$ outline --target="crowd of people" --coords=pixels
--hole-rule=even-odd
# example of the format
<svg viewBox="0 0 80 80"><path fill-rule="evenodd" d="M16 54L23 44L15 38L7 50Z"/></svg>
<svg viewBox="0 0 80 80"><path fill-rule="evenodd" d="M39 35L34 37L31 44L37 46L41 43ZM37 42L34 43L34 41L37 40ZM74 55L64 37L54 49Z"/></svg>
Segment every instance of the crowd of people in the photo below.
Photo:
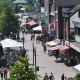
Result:
<svg viewBox="0 0 80 80"><path fill-rule="evenodd" d="M51 73L49 77L47 73L45 73L43 80L55 80L55 78L52 72ZM66 75L65 77L63 73L61 76L61 80L67 80Z"/></svg>
<svg viewBox="0 0 80 80"><path fill-rule="evenodd" d="M0 69L1 80L6 80L7 79L7 75L9 70L7 67L3 67L3 65Z"/></svg>

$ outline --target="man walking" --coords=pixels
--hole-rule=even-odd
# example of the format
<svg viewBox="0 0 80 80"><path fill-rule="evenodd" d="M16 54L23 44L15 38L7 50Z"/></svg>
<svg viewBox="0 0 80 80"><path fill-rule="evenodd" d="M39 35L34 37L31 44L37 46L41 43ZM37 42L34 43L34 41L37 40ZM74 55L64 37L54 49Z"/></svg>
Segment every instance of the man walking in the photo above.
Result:
<svg viewBox="0 0 80 80"><path fill-rule="evenodd" d="M46 72L43 80L49 80L48 77L47 73Z"/></svg>
<svg viewBox="0 0 80 80"><path fill-rule="evenodd" d="M51 73L51 75L49 77L50 80L55 80L55 79L53 75L53 73Z"/></svg>

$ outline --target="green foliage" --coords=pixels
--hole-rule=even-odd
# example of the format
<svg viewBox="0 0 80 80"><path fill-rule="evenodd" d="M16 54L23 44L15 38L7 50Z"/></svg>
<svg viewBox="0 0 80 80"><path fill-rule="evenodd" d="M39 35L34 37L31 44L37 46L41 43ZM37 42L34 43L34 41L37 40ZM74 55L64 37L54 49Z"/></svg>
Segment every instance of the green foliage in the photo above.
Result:
<svg viewBox="0 0 80 80"><path fill-rule="evenodd" d="M30 12L32 9L32 5L28 5L27 7L26 5L26 12Z"/></svg>
<svg viewBox="0 0 80 80"><path fill-rule="evenodd" d="M80 73L76 74L75 78L77 79L75 80L79 80L80 78Z"/></svg>
<svg viewBox="0 0 80 80"><path fill-rule="evenodd" d="M2 13L4 14L0 14L0 32L4 34L5 35L9 35L11 31L12 32L14 33L18 32L19 28L18 19L12 14L13 15L9 14L8 14Z"/></svg>
<svg viewBox="0 0 80 80"><path fill-rule="evenodd" d="M75 80L75 78L71 77L71 78L66 79L68 80Z"/></svg>
<svg viewBox="0 0 80 80"><path fill-rule="evenodd" d="M20 12L20 8L16 3L13 8L14 12L15 13L16 13Z"/></svg>
<svg viewBox="0 0 80 80"><path fill-rule="evenodd" d="M38 76L35 72L35 70L31 64L29 64L29 59L27 54L26 57L18 56L17 55L17 60L14 65L15 66L10 67L10 78L7 80L38 80L37 77Z"/></svg>
<svg viewBox="0 0 80 80"><path fill-rule="evenodd" d="M0 2L1 3L2 3L2 5L1 10L2 10L0 14L0 33L3 33L5 35L9 35L11 33L9 32L17 33L19 29L19 24L18 20L14 14L13 11L13 9L10 3L8 2L3 3L5 2Z"/></svg>

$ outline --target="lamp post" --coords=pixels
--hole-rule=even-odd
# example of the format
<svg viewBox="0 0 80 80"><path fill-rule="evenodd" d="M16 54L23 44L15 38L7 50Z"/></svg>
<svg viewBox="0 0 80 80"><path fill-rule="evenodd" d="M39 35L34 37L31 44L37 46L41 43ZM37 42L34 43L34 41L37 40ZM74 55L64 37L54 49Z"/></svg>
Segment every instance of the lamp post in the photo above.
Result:
<svg viewBox="0 0 80 80"><path fill-rule="evenodd" d="M36 49L34 50L35 54L35 71L37 66L36 61Z"/></svg>
<svg viewBox="0 0 80 80"><path fill-rule="evenodd" d="M23 34L23 38L22 36L23 46L23 51L24 49L24 31Z"/></svg>
<svg viewBox="0 0 80 80"><path fill-rule="evenodd" d="M33 44L33 67L34 65L34 42Z"/></svg>

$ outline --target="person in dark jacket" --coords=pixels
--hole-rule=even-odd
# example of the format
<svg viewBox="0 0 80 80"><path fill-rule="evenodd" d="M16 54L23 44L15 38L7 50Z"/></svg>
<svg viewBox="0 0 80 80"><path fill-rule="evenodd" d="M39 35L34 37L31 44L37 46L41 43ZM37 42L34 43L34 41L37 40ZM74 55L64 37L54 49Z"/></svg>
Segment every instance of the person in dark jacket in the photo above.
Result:
<svg viewBox="0 0 80 80"><path fill-rule="evenodd" d="M62 74L61 79L62 80L64 80L64 74Z"/></svg>
<svg viewBox="0 0 80 80"><path fill-rule="evenodd" d="M50 77L49 75L49 80L55 80L54 75L53 77L53 73L51 73Z"/></svg>

